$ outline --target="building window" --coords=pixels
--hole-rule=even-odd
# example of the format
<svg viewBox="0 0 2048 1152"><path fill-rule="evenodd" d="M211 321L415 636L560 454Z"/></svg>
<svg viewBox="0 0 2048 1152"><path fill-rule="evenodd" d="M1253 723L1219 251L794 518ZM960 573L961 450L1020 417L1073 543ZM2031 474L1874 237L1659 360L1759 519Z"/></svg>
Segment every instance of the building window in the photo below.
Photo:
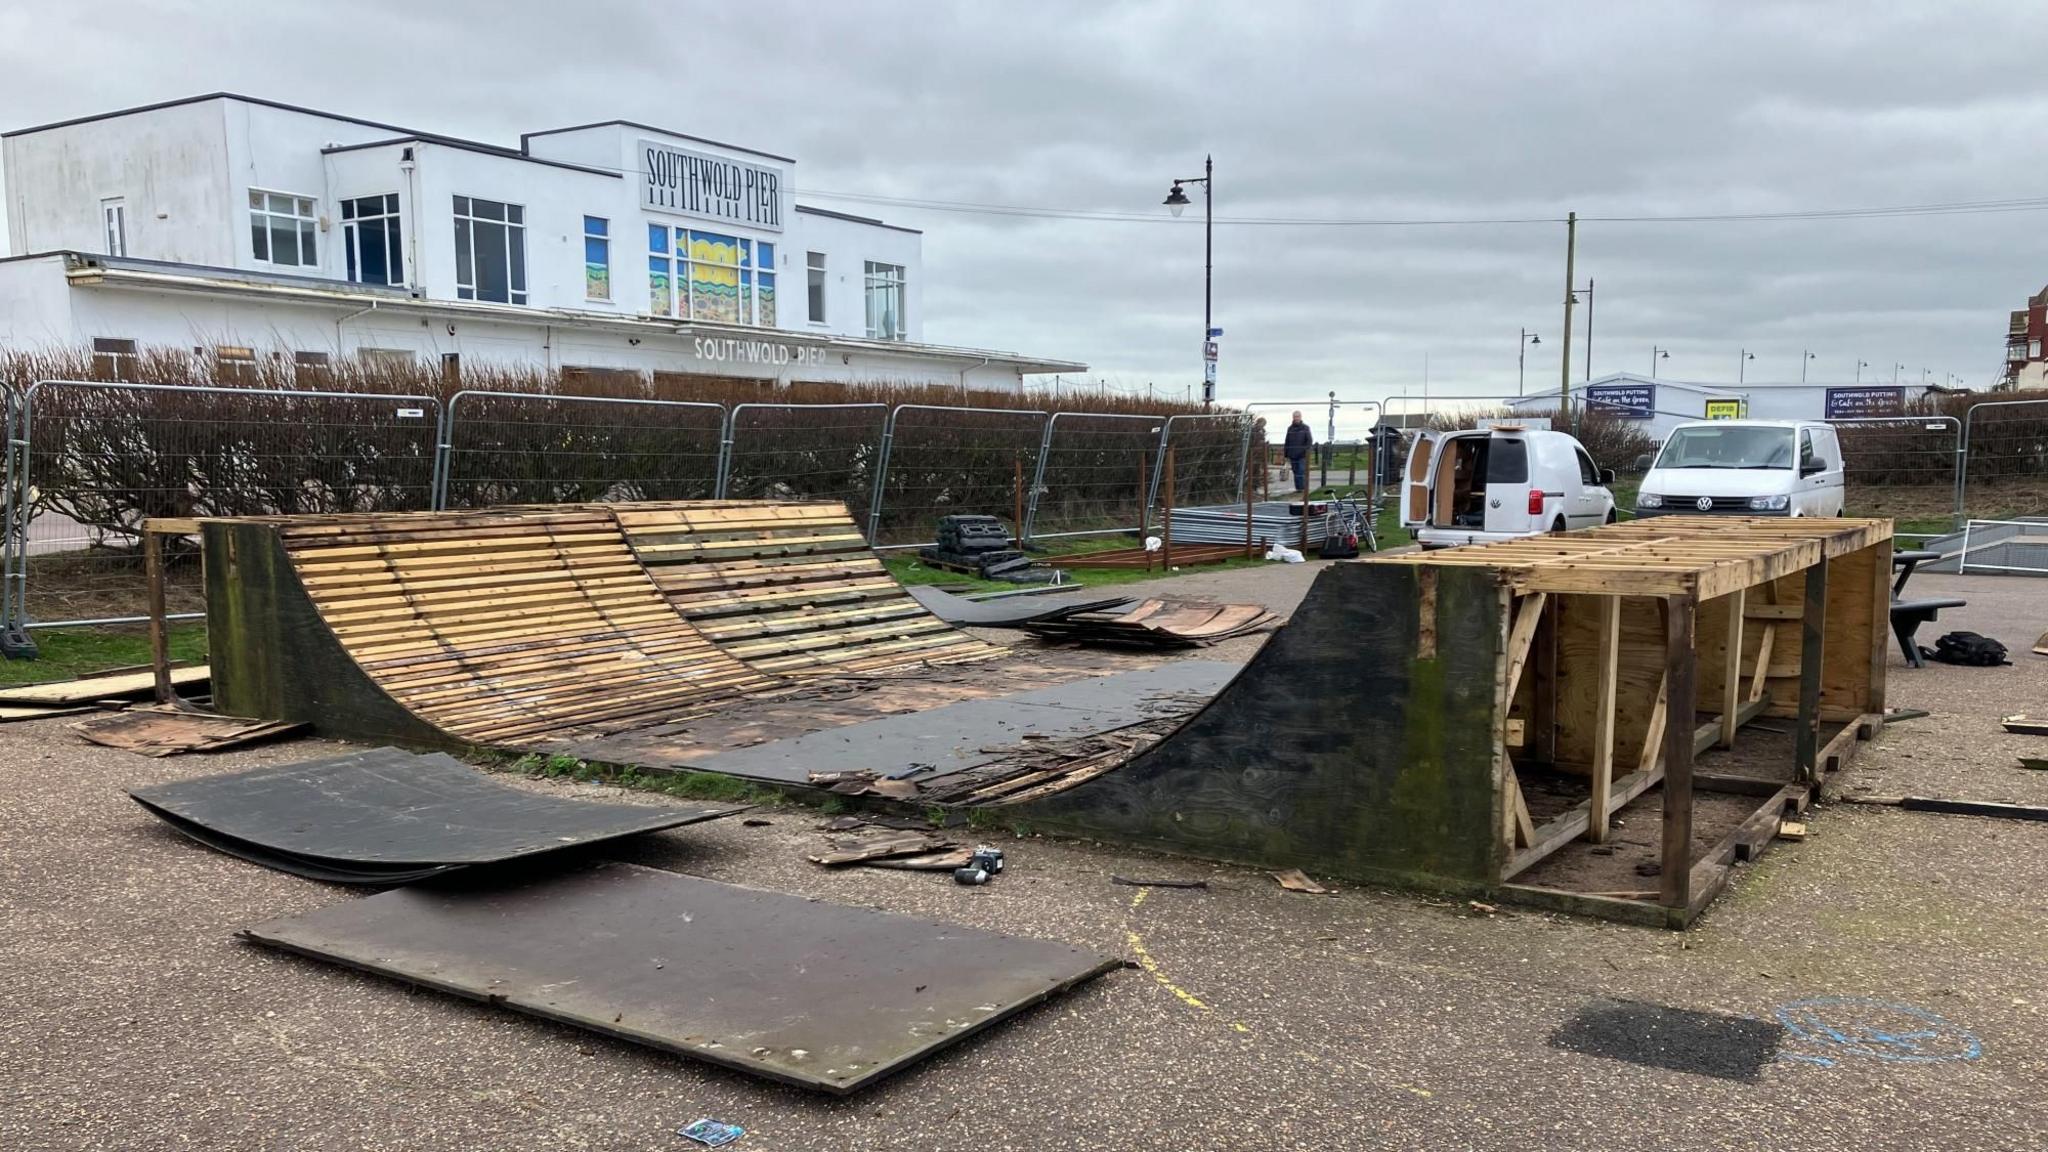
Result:
<svg viewBox="0 0 2048 1152"><path fill-rule="evenodd" d="M867 336L872 339L887 340L907 340L904 306L905 268L900 266L867 261L865 265L865 287Z"/></svg>
<svg viewBox="0 0 2048 1152"><path fill-rule="evenodd" d="M322 385L332 382L330 353L322 351L294 351L293 356L294 384L301 387Z"/></svg>
<svg viewBox="0 0 2048 1152"><path fill-rule="evenodd" d="M819 252L807 252L807 278L808 320L812 323L826 323L826 254Z"/></svg>
<svg viewBox="0 0 2048 1152"><path fill-rule="evenodd" d="M314 199L253 189L249 193L253 256L256 261L290 267L312 267L318 264L316 237L317 225Z"/></svg>
<svg viewBox="0 0 2048 1152"><path fill-rule="evenodd" d="M382 285L401 285L405 283L398 193L348 199L341 202L347 263L347 279L352 282Z"/></svg>
<svg viewBox="0 0 2048 1152"><path fill-rule="evenodd" d="M586 299L605 301L611 300L610 271L610 253L608 233L608 221L604 218L584 216L584 229Z"/></svg>
<svg viewBox="0 0 2048 1152"><path fill-rule="evenodd" d="M415 365L415 354L409 350L364 347L358 350L357 356L364 369L371 372L399 372L410 371Z"/></svg>
<svg viewBox="0 0 2048 1152"><path fill-rule="evenodd" d="M105 250L107 256L124 257L128 254L125 198L106 198L101 201Z"/></svg>
<svg viewBox="0 0 2048 1152"><path fill-rule="evenodd" d="M453 197L458 299L526 305L527 301L524 214L522 206L462 196Z"/></svg>
<svg viewBox="0 0 2048 1152"><path fill-rule="evenodd" d="M131 339L109 338L93 338L92 343L92 362L94 378L100 380L133 382L138 378L139 354L136 340Z"/></svg>
<svg viewBox="0 0 2048 1152"><path fill-rule="evenodd" d="M649 225L650 314L693 320L771 327L776 323L775 245L707 231Z"/></svg>

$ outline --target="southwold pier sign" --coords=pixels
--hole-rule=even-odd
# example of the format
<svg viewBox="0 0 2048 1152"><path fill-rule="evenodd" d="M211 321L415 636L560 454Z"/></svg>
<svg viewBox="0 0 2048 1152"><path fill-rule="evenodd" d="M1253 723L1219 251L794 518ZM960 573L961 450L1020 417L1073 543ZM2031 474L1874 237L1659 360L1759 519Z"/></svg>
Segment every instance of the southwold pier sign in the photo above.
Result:
<svg viewBox="0 0 2048 1152"><path fill-rule="evenodd" d="M742 364L781 365L820 365L824 363L824 348L771 341L705 337L693 339L693 352L699 359Z"/></svg>
<svg viewBox="0 0 2048 1152"><path fill-rule="evenodd" d="M781 213L782 175L777 168L738 162L644 139L639 142L643 175L643 206L650 210L746 225L753 228L780 232L783 228Z"/></svg>

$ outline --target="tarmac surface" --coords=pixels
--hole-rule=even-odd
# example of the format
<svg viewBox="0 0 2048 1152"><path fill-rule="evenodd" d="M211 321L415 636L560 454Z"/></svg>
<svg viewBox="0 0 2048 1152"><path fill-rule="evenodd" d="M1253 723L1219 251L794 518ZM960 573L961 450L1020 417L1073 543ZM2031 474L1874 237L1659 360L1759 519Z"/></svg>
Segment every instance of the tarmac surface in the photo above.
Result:
<svg viewBox="0 0 2048 1152"><path fill-rule="evenodd" d="M59 720L0 727L0 1071L0 1149L662 1149L695 1147L673 1133L700 1116L745 1126L738 1149L1078 1149L2015 1149L2048 1143L2048 825L1824 803L1803 842L1780 842L1684 935L1349 886L1327 898L1283 891L1264 873L1095 845L991 831L1010 867L986 888L958 887L945 875L817 868L803 858L822 841L817 810L793 806L644 837L605 856L721 880L1071 942L1127 956L1135 963L957 1046L863 1094L838 1101L239 942L241 926L361 896L247 864L185 841L124 796L129 787L331 754L337 746L311 740L226 755L150 759L83 743ZM2048 776L2016 766L2048 741L2002 733L1999 715L2048 712L2048 659L2026 651L2048 623L2048 586L2013 578L1920 576L1911 591L1970 598L1922 637L1966 627L2004 640L2014 667L1907 669L1893 651L1889 703L1936 713L1889 727L1840 782L1845 795L1901 792L2048 802ZM1185 576L1165 589L1290 608L1316 565ZM1672 1043L1600 1056L1602 1029L1632 1018L1673 1021ZM663 798L586 785L523 780L522 786L663 805ZM1208 880L1206 891L1112 885L1110 876Z"/></svg>

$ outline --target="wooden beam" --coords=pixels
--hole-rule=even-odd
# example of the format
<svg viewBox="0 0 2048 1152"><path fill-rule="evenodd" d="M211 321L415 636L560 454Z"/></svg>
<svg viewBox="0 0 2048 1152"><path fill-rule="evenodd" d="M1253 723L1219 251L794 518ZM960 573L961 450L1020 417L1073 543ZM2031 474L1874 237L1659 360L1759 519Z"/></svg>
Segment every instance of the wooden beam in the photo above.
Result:
<svg viewBox="0 0 2048 1152"><path fill-rule="evenodd" d="M162 545L163 534L147 530L143 535L148 620L148 637L150 649L154 700L158 705L172 705L177 699L170 672L166 612L165 578Z"/></svg>
<svg viewBox="0 0 2048 1152"><path fill-rule="evenodd" d="M1869 712L1883 715L1886 705L1886 666L1892 643L1892 635L1889 624L1890 584L1893 570L1892 557L1895 543L1887 540L1873 546L1876 550L1871 567L1874 585L1869 594L1872 616L1870 622L1871 653L1868 668L1868 695L1864 703Z"/></svg>
<svg viewBox="0 0 2048 1152"><path fill-rule="evenodd" d="M1693 825L1693 801L1692 778L1693 738L1692 724L1668 722L1671 713L1687 714L1695 698L1694 603L1689 597L1673 597L1665 600L1665 702L1662 828L1662 903L1669 908L1688 909L1692 897L1691 860Z"/></svg>
<svg viewBox="0 0 2048 1152"><path fill-rule="evenodd" d="M1802 779L1810 783L1819 778L1819 710L1823 667L1827 602L1827 561L1823 559L1806 570L1803 614L1801 624L1802 640L1796 738L1796 761Z"/></svg>
<svg viewBox="0 0 2048 1152"><path fill-rule="evenodd" d="M1596 703L1596 721L1591 772L1590 821L1587 837L1596 843L1604 843L1608 835L1609 801L1613 772L1620 635L1621 597L1608 595L1601 600L1598 657L1600 662Z"/></svg>
<svg viewBox="0 0 2048 1152"><path fill-rule="evenodd" d="M1590 824L1589 800L1582 802L1535 830L1530 845L1512 857L1502 874L1503 882L1519 874L1585 834ZM1662 780L1661 770L1634 773L1615 781L1609 803L1609 815L1621 809Z"/></svg>
<svg viewBox="0 0 2048 1152"><path fill-rule="evenodd" d="M1175 470L1176 447L1169 446L1166 450L1164 465L1164 485L1161 540L1162 544L1161 553L1162 567L1170 572L1173 567L1172 519L1176 485ZM1306 506L1304 512L1304 523L1306 523Z"/></svg>
<svg viewBox="0 0 2048 1152"><path fill-rule="evenodd" d="M1742 693L1741 667L1746 590L1739 590L1729 596L1724 662L1723 695L1719 747L1726 749L1732 747L1739 722L1738 716Z"/></svg>
<svg viewBox="0 0 2048 1152"><path fill-rule="evenodd" d="M1767 625L1762 632L1755 666L1748 692L1748 698L1752 701L1763 699L1767 681L1769 665L1777 629L1773 626Z"/></svg>
<svg viewBox="0 0 2048 1152"><path fill-rule="evenodd" d="M1508 771L1508 784L1510 815L1510 831L1509 846L1511 851L1518 845L1524 846L1534 843L1535 831L1531 815L1527 807L1525 798L1519 784L1518 776L1510 764Z"/></svg>
<svg viewBox="0 0 2048 1152"><path fill-rule="evenodd" d="M1508 640L1504 698L1511 706L1519 686L1519 681L1526 666L1534 638L1548 600L1548 594L1539 592L1521 599L1521 607L1516 617Z"/></svg>
<svg viewBox="0 0 2048 1152"><path fill-rule="evenodd" d="M1660 681L1658 692L1638 758L1637 772L1647 772L1655 767L1660 756L1668 706L1669 683L1668 672Z"/></svg>

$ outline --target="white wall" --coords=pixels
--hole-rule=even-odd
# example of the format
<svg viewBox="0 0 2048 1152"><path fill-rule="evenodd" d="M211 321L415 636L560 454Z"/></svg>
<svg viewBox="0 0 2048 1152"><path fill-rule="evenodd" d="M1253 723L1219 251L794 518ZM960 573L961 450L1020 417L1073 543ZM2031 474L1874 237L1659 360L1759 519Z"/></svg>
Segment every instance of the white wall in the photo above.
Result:
<svg viewBox="0 0 2048 1152"><path fill-rule="evenodd" d="M798 330L823 331L858 337L866 336L865 263L871 261L899 265L906 269L904 325L912 342L923 340L923 280L921 264L922 235L911 231L868 225L812 213L796 212L789 240L781 255L783 282L794 287L785 291L781 326ZM813 326L807 319L807 252L820 251L827 255L826 324Z"/></svg>
<svg viewBox="0 0 2048 1152"><path fill-rule="evenodd" d="M222 266L237 265L221 102L215 99L6 138L0 148L0 160L7 172L9 255L72 249L102 254L106 249L100 209L103 197L126 198L128 253L137 257Z"/></svg>
<svg viewBox="0 0 2048 1152"><path fill-rule="evenodd" d="M72 312L70 294L62 289L63 256L0 261L0 334L9 349L23 350L42 347L76 349L81 342Z"/></svg>

